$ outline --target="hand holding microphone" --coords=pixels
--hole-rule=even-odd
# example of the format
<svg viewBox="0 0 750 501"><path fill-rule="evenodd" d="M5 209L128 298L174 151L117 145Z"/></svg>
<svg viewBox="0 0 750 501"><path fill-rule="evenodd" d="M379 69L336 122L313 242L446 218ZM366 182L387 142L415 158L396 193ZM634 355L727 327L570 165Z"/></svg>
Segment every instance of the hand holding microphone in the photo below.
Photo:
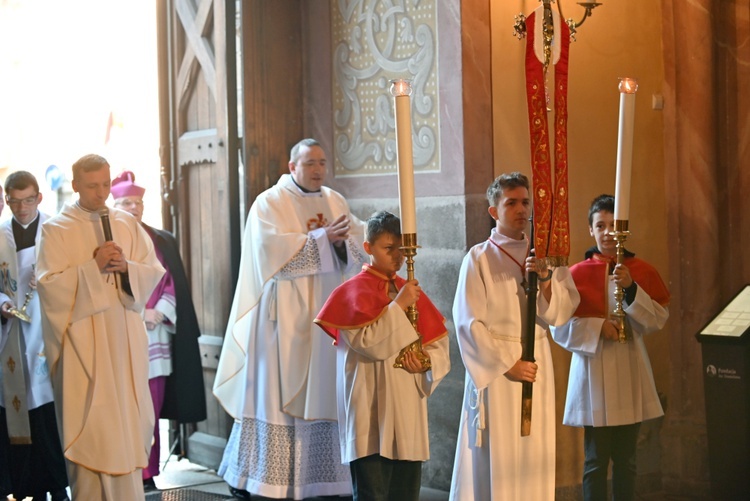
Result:
<svg viewBox="0 0 750 501"><path fill-rule="evenodd" d="M97 210L100 217L103 231L106 242L94 251L94 257L101 272L127 272L127 263L122 254L122 250L113 240L109 216L109 210L106 206Z"/></svg>

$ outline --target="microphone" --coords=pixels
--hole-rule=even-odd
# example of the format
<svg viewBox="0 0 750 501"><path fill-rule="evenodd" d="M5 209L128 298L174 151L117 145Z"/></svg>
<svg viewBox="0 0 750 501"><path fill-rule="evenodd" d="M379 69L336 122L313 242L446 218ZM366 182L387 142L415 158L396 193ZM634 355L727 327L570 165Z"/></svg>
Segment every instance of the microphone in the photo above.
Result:
<svg viewBox="0 0 750 501"><path fill-rule="evenodd" d="M105 239L105 241L112 241L113 237L110 222L109 210L106 206L96 210L100 217L100 218ZM122 290L133 297L131 286L129 280L129 276L127 272L122 273L116 271L116 275L120 277Z"/></svg>
<svg viewBox="0 0 750 501"><path fill-rule="evenodd" d="M113 239L110 222L109 214L109 210L106 206L97 210L98 215L99 214L105 239L105 241L112 241Z"/></svg>

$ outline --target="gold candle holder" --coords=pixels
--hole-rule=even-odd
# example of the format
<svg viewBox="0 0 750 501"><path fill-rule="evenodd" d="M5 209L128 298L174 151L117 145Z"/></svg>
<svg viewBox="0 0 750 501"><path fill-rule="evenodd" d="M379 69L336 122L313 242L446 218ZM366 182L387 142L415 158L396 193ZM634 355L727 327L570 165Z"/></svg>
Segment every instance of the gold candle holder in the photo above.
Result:
<svg viewBox="0 0 750 501"><path fill-rule="evenodd" d="M625 320L625 313L623 307L623 302L625 294L624 290L621 286L616 284L614 293L615 299L615 308L611 313L618 323L618 328L619 334L618 341L621 343L626 343L629 336L627 331L628 325ZM615 230L609 234L616 240L616 264L623 264L624 258L624 243L630 234L628 230L628 220L615 220Z"/></svg>
<svg viewBox="0 0 750 501"><path fill-rule="evenodd" d="M422 349L422 337L418 329L418 324L419 313L414 303L407 308L406 314L412 325L420 338L401 350L394 363L393 368L403 368L403 359L406 352L409 351L415 352L423 367L428 371L431 367L430 359L424 356ZM407 267L407 281L414 280L414 257L417 253L418 246L416 233L409 233L407 234L402 234L402 245L400 248L404 254Z"/></svg>

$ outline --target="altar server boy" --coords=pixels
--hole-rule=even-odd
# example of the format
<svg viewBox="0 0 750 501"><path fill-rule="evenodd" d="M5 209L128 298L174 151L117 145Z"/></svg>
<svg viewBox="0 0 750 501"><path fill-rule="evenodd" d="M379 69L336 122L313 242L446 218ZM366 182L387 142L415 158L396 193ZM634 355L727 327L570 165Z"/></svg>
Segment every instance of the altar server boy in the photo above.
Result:
<svg viewBox="0 0 750 501"><path fill-rule="evenodd" d="M668 318L669 293L656 268L624 249L624 263L616 264L616 242L613 235L615 198L610 195L601 195L591 203L588 218L590 234L597 244L586 252L585 260L571 267L571 272L582 300L572 319L563 326L551 328L554 340L572 354L563 424L584 428L584 458L583 488L584 500L606 499L607 495L607 479L610 460L612 461L612 487L614 499L634 499L635 493L637 441L641 422L662 416L663 412L643 337L662 329ZM625 322L627 326L625 343L620 342L619 322L611 317L615 302L615 285L623 286Z"/></svg>
<svg viewBox="0 0 750 501"><path fill-rule="evenodd" d="M429 459L427 399L450 369L448 339L443 317L422 290L416 280L407 281L395 274L403 264L400 220L395 215L382 211L376 213L367 221L365 249L371 259L371 265L364 265L361 272L334 290L315 320L333 339L337 350L337 397L342 463L350 463L354 500L419 500L422 461ZM421 333L423 346L421 353L405 350L400 368L393 367L403 349L418 340ZM405 312L410 305L416 305L419 316L417 333Z"/></svg>

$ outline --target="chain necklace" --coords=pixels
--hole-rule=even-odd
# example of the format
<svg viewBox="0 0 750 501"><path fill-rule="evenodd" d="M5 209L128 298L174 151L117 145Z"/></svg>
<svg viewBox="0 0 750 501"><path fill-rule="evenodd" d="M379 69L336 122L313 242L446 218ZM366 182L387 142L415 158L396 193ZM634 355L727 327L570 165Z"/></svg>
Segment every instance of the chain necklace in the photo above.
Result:
<svg viewBox="0 0 750 501"><path fill-rule="evenodd" d="M522 277L521 286L524 291L526 291L528 283L527 284L525 269L523 264L518 262L511 254L500 245L492 240L491 238L488 238L488 241L495 245L496 247L506 255L519 267ZM530 243L527 239L526 259L529 255Z"/></svg>

